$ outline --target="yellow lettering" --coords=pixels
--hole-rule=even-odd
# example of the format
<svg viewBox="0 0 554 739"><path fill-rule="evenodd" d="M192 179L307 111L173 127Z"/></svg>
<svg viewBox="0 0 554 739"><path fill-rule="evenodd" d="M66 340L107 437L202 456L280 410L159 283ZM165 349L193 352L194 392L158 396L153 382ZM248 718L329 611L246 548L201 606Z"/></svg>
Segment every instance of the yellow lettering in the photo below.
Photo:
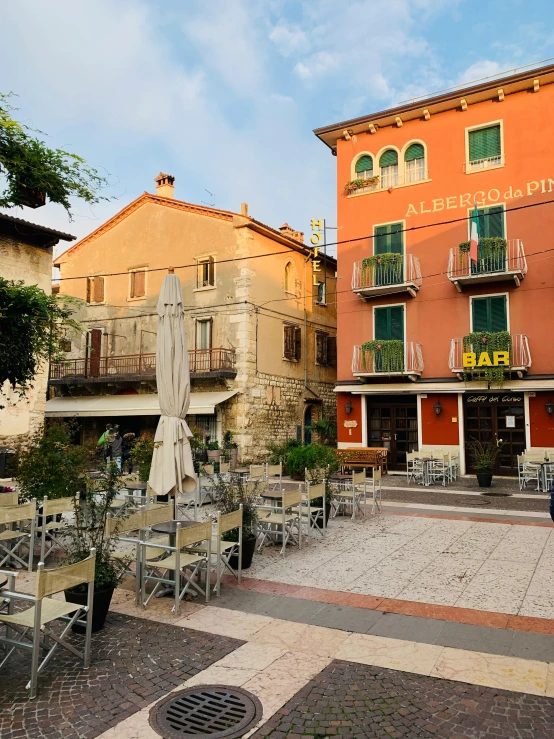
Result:
<svg viewBox="0 0 554 739"><path fill-rule="evenodd" d="M493 354L493 364L496 366L502 365L509 366L509 352L501 351L494 351Z"/></svg>
<svg viewBox="0 0 554 739"><path fill-rule="evenodd" d="M315 246L313 250L313 255L314 257L318 257L319 251L321 247L317 246Z"/></svg>
<svg viewBox="0 0 554 739"><path fill-rule="evenodd" d="M500 198L500 193L498 189L494 188L488 191L488 199L492 202L497 202ZM492 194L495 193L495 195Z"/></svg>
<svg viewBox="0 0 554 739"><path fill-rule="evenodd" d="M319 244L321 242L322 236L321 232L313 232L311 236L310 240L313 245Z"/></svg>
<svg viewBox="0 0 554 739"><path fill-rule="evenodd" d="M550 179L549 177L548 181L549 185L549 189L548 192L552 192L552 190L554 186L554 179Z"/></svg>
<svg viewBox="0 0 554 739"><path fill-rule="evenodd" d="M527 183L527 195L530 196L539 188L539 182L537 181L531 181Z"/></svg>
<svg viewBox="0 0 554 739"><path fill-rule="evenodd" d="M514 198L520 198L524 195L523 194L521 189L517 189L514 193Z"/></svg>
<svg viewBox="0 0 554 739"><path fill-rule="evenodd" d="M475 201L480 205L484 205L486 201L485 200L485 192L483 191L477 191L475 194ZM481 195L481 197L478 196Z"/></svg>
<svg viewBox="0 0 554 739"><path fill-rule="evenodd" d="M471 194L470 193L466 193L466 194L460 196L460 202L459 207L461 208L465 206L469 208L472 204L471 198Z"/></svg>
<svg viewBox="0 0 554 739"><path fill-rule="evenodd" d="M421 201L420 206L420 210L421 214L426 213L431 213L433 209L429 209L427 211L424 207L424 201Z"/></svg>
<svg viewBox="0 0 554 739"><path fill-rule="evenodd" d="M413 204L409 204L407 212L405 217L407 218L411 215L418 215L418 211L417 210Z"/></svg>
<svg viewBox="0 0 554 739"><path fill-rule="evenodd" d="M319 285L319 281L317 276L314 272L313 277L313 283L311 283L315 286L317 286Z"/></svg>
<svg viewBox="0 0 554 739"><path fill-rule="evenodd" d="M543 180L545 179L541 180L542 189L541 190L542 193L546 193L545 180Z"/></svg>
<svg viewBox="0 0 554 739"><path fill-rule="evenodd" d="M463 367L471 368L476 366L476 354L473 352L463 352Z"/></svg>
<svg viewBox="0 0 554 739"><path fill-rule="evenodd" d="M504 200L512 199L513 196L512 187L511 185L508 190L505 192L503 196Z"/></svg>
<svg viewBox="0 0 554 739"><path fill-rule="evenodd" d="M319 259L314 259L312 262L312 266L313 272L317 272L321 271L320 267L321 263Z"/></svg>
<svg viewBox="0 0 554 739"><path fill-rule="evenodd" d="M456 196L450 196L446 198L446 205L447 209L454 209L457 207L456 204Z"/></svg>
<svg viewBox="0 0 554 739"><path fill-rule="evenodd" d="M322 219L312 219L311 222L311 229L314 230L322 230L323 226Z"/></svg>
<svg viewBox="0 0 554 739"><path fill-rule="evenodd" d="M433 199L433 211L435 212L440 211L444 209L444 202L443 198L436 198L438 199Z"/></svg>
<svg viewBox="0 0 554 739"><path fill-rule="evenodd" d="M486 366L489 367L493 366L489 355L487 352L482 352L480 355L479 360L477 364L478 367Z"/></svg>

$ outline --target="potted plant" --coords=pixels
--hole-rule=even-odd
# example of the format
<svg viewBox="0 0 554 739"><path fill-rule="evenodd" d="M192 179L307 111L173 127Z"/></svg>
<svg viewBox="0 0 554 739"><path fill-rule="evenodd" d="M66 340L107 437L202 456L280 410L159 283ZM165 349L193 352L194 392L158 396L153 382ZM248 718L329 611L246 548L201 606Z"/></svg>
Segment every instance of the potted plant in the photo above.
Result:
<svg viewBox="0 0 554 739"><path fill-rule="evenodd" d="M214 488L214 496L218 503L218 509L222 514L234 512L242 505L243 509L242 560L241 566L243 570L248 569L251 565L255 550L257 538L256 531L258 516L255 501L259 494L258 492L259 482L245 482L241 476L234 476L230 481L220 475L216 475L213 480ZM238 533L236 529L223 534L223 539L229 541L238 541ZM238 569L238 555L231 555L230 564L233 569Z"/></svg>
<svg viewBox="0 0 554 739"><path fill-rule="evenodd" d="M475 469L479 487L490 488L499 453L503 445L503 443L501 439L496 442L492 441L488 442L482 442L475 440L468 443L468 448L474 469Z"/></svg>
<svg viewBox="0 0 554 739"><path fill-rule="evenodd" d="M313 444L306 446L293 448L288 454L286 468L287 473L295 480L305 480L306 471L311 482L321 482L320 475L320 470L329 468L329 475L337 472L340 467L340 462L335 449L321 444ZM315 499L312 503L314 507L325 507L326 513L326 521L329 520L331 504L334 495L327 479L325 493L325 500Z"/></svg>
<svg viewBox="0 0 554 739"><path fill-rule="evenodd" d="M217 439L212 441L208 441L206 445L208 460L214 462L219 462L221 458L222 452L219 446L219 443Z"/></svg>
<svg viewBox="0 0 554 739"><path fill-rule="evenodd" d="M238 456L238 449L237 445L233 440L233 435L232 431L228 430L224 432L223 441L223 449L225 458L230 464L232 470L237 466Z"/></svg>
<svg viewBox="0 0 554 739"><path fill-rule="evenodd" d="M121 473L113 461L104 467L99 477L87 480L87 484L80 496L80 500L76 498L74 510L74 521L66 530L65 542L67 564L85 560L93 546L96 550L92 631L98 631L103 628L114 591L129 565L130 559L121 559L114 555L118 539L118 526L110 536L106 532L106 523L115 499L119 490ZM66 601L84 605L87 600L87 584L76 586L65 591ZM78 633L84 633L84 628L77 624L71 628ZM121 510L117 520L123 522L125 513Z"/></svg>

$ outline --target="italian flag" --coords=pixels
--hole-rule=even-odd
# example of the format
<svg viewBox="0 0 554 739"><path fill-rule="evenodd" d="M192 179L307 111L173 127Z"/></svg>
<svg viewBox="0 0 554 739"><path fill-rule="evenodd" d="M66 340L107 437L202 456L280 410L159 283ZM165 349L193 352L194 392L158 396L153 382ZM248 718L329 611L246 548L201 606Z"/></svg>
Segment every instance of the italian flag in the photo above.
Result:
<svg viewBox="0 0 554 739"><path fill-rule="evenodd" d="M479 218L477 205L475 204L470 223L470 248L469 252L471 261L476 264L478 259L478 246L480 233L479 232Z"/></svg>

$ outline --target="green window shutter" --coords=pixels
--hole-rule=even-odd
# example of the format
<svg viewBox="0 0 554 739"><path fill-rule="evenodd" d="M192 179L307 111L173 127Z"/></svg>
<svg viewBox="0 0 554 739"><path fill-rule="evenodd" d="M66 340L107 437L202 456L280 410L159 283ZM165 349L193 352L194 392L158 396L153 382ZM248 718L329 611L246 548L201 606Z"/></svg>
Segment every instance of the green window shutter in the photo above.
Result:
<svg viewBox="0 0 554 739"><path fill-rule="evenodd" d="M423 145L418 143L414 143L408 147L405 153L405 161L410 161L418 159L424 159L424 149Z"/></svg>
<svg viewBox="0 0 554 739"><path fill-rule="evenodd" d="M375 308L375 340L395 340L404 341L404 306L391 306L383 308Z"/></svg>
<svg viewBox="0 0 554 739"><path fill-rule="evenodd" d="M384 152L381 156L379 163L379 167L384 167L396 165L398 164L398 155L396 151L389 149Z"/></svg>
<svg viewBox="0 0 554 739"><path fill-rule="evenodd" d="M494 332L507 331L507 313L506 296L496 296L488 299L490 302L490 319L491 331Z"/></svg>
<svg viewBox="0 0 554 739"><path fill-rule="evenodd" d="M486 298L476 298L472 300L473 332L494 332L507 331L507 311L506 296L495 296Z"/></svg>
<svg viewBox="0 0 554 739"><path fill-rule="evenodd" d="M365 171L373 171L373 161L372 157L368 155L364 155L357 160L355 167L355 172L357 173Z"/></svg>
<svg viewBox="0 0 554 739"><path fill-rule="evenodd" d="M503 216L504 210L503 206L495 206L495 207L480 209L478 210L480 234L481 238L494 237L500 237L504 238L504 218Z"/></svg>
<svg viewBox="0 0 554 739"><path fill-rule="evenodd" d="M391 253L389 252L403 254L403 224L399 222L375 227L374 232L374 254Z"/></svg>
<svg viewBox="0 0 554 739"><path fill-rule="evenodd" d="M469 132L469 159L472 162L484 159L497 157L501 156L501 148L500 125L496 125L485 128Z"/></svg>

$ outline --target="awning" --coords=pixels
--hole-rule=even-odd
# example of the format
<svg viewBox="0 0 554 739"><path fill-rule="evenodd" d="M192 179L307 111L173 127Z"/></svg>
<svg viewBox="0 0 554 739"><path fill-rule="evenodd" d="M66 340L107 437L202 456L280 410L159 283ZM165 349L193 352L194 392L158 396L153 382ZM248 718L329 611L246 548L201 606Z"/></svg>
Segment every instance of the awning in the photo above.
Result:
<svg viewBox="0 0 554 739"><path fill-rule="evenodd" d="M554 391L554 380L532 379L517 380L513 379L505 379L501 388L492 388L488 389L486 383L476 382L424 382L380 384L360 384L338 385L334 388L335 393L351 393L357 395L390 395L440 393L457 393L496 392Z"/></svg>
<svg viewBox="0 0 554 739"><path fill-rule="evenodd" d="M45 414L47 418L80 417L161 415L157 394L137 394L135 395L115 395L59 397L53 398L47 401ZM238 390L192 393L189 411L189 415L214 414L217 406L237 394Z"/></svg>

